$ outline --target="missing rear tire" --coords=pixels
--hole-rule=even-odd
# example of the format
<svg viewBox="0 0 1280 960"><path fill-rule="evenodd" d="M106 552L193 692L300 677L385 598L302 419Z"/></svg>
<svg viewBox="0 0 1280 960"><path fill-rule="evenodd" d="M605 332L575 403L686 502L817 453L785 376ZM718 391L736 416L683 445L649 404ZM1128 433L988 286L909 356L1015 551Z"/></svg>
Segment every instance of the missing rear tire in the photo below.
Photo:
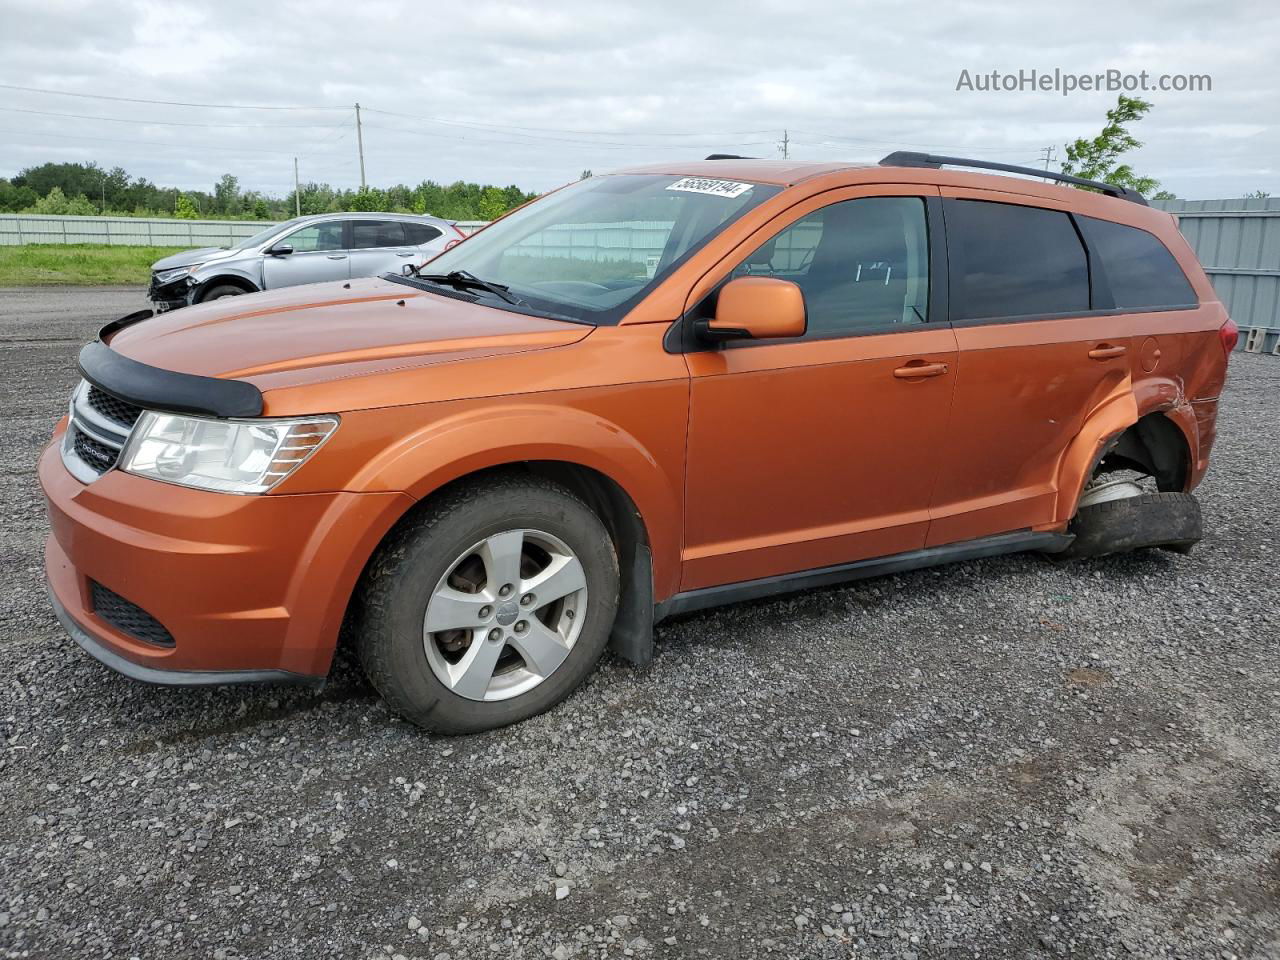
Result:
<svg viewBox="0 0 1280 960"><path fill-rule="evenodd" d="M1068 529L1076 537L1071 545L1058 556L1067 559L1101 556L1154 547L1187 554L1203 537L1200 506L1192 494L1179 492L1160 492L1109 500L1080 508Z"/></svg>

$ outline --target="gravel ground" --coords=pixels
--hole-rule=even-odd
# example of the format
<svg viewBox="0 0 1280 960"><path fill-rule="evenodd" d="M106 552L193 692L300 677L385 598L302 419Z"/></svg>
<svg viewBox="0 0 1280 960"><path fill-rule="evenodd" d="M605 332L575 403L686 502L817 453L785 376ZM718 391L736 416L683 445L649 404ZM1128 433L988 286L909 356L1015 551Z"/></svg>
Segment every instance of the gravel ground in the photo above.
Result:
<svg viewBox="0 0 1280 960"><path fill-rule="evenodd" d="M1280 360L1236 355L1211 476L1201 489L1208 539L1189 557L1157 552L1059 567L1029 556L975 562L710 612L663 624L656 663L642 671L611 660L559 710L512 729L463 739L433 739L394 719L347 661L320 694L292 688L164 689L135 684L91 662L63 636L44 599L40 559L46 524L31 465L74 380L72 356L97 323L141 306L137 290L0 292L4 511L0 619L0 955L11 957L660 957L1256 957L1280 955L1280 677L1276 605Z"/></svg>

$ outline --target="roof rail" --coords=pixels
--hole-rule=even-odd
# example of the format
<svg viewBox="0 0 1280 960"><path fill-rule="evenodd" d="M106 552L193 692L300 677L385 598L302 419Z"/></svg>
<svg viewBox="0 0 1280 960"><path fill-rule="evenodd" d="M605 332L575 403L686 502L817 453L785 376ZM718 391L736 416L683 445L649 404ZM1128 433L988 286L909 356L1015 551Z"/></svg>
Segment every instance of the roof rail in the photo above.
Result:
<svg viewBox="0 0 1280 960"><path fill-rule="evenodd" d="M714 153L704 158L706 160L732 160L755 159L750 157L728 154Z"/></svg>
<svg viewBox="0 0 1280 960"><path fill-rule="evenodd" d="M1108 195L1146 206L1148 202L1139 191L1107 183L1039 169L990 161L936 155L907 151L896 151L880 160L880 166L898 166L939 168L944 165L1014 173L1093 189Z"/></svg>

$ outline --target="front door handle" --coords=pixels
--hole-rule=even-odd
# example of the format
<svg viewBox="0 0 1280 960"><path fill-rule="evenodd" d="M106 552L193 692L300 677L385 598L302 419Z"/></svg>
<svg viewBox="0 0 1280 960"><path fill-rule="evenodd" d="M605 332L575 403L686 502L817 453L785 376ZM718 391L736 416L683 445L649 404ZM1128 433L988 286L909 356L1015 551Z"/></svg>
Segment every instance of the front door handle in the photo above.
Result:
<svg viewBox="0 0 1280 960"><path fill-rule="evenodd" d="M347 259L347 255L343 254L341 255L327 255L327 259L334 260L343 260Z"/></svg>
<svg viewBox="0 0 1280 960"><path fill-rule="evenodd" d="M407 258L413 257L415 254L412 252L397 252L396 254L398 257Z"/></svg>
<svg viewBox="0 0 1280 960"><path fill-rule="evenodd" d="M911 379L935 377L947 374L950 370L946 363L934 363L915 361L912 363L898 368L893 371L894 378L905 379Z"/></svg>
<svg viewBox="0 0 1280 960"><path fill-rule="evenodd" d="M1090 350L1087 355L1092 359L1101 360L1116 358L1124 355L1128 349L1124 346L1103 344L1098 347Z"/></svg>

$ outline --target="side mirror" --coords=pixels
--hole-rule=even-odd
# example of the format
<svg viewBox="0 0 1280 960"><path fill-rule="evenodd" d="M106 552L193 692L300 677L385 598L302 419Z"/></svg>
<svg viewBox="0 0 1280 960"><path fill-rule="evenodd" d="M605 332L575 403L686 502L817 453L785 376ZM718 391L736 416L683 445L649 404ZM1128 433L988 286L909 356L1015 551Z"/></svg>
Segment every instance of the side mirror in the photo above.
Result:
<svg viewBox="0 0 1280 960"><path fill-rule="evenodd" d="M418 268L411 263L406 263L402 265L400 272L402 276L414 276L417 272Z"/></svg>
<svg viewBox="0 0 1280 960"><path fill-rule="evenodd" d="M783 339L804 336L807 324L806 307L802 291L795 283L777 278L745 276L734 279L720 289L714 319L696 321L695 332L700 338L716 342L734 339Z"/></svg>
<svg viewBox="0 0 1280 960"><path fill-rule="evenodd" d="M278 257L291 255L294 251L293 245L288 244L280 244L270 248L265 252L269 255Z"/></svg>

